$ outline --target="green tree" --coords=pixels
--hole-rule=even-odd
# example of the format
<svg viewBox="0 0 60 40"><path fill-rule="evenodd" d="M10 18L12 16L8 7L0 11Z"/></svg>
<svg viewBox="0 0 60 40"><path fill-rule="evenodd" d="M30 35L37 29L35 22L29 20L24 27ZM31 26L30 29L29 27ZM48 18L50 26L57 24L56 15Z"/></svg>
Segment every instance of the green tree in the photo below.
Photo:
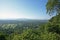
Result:
<svg viewBox="0 0 60 40"><path fill-rule="evenodd" d="M55 14L60 14L60 0L48 0L47 4L46 5L47 12L50 14L52 14L57 13Z"/></svg>
<svg viewBox="0 0 60 40"><path fill-rule="evenodd" d="M21 40L40 40L40 34L37 30L27 29L29 30L25 30L21 35Z"/></svg>
<svg viewBox="0 0 60 40"><path fill-rule="evenodd" d="M0 33L0 40L7 40L7 35L1 32Z"/></svg>

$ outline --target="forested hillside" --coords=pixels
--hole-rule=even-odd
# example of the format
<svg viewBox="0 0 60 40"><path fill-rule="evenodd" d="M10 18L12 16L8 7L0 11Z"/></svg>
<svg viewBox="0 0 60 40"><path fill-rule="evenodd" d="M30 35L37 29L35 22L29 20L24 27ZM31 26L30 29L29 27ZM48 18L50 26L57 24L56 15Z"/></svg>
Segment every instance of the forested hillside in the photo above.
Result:
<svg viewBox="0 0 60 40"><path fill-rule="evenodd" d="M28 23L26 24L25 22L24 25L22 24L20 26L22 26L22 27L27 25L28 26L26 30L26 27L24 27L25 28L25 30L23 30L23 31L21 30L22 28L21 29L19 28L19 25L18 25L18 28L15 28L16 30L14 30L14 28L13 28L13 32L9 33L12 29L10 29L11 28L11 26L14 26L14 27L17 26L17 24L12 24L12 25L11 24L5 24L3 25L2 24L0 26L2 25L2 27L6 26L4 29L4 30L6 30L6 31L2 32L3 31L1 27L1 32L0 32L0 40L60 40L60 0L48 0L47 4L46 3L47 13L52 16L52 15L55 15L55 16L52 17L47 23L43 23L43 25L40 26L39 22L38 24L35 24L33 23L33 24ZM10 25L10 28L8 28L8 26ZM8 28L8 30L6 30ZM8 31L8 34L7 34ZM36 27L36 26L38 26ZM31 27L29 28L29 27ZM20 29L18 30L18 29ZM56 15L55 14L56 14ZM36 23L36 22L35 22ZM6 25L7 25L7 26ZM7 28L6 28L7 27ZM37 28L38 27L38 28ZM6 28L6 29L5 28ZM37 29L36 28L37 28ZM9 29L10 29L10 30ZM21 31L22 31L22 32ZM6 32L6 33L5 32ZM21 33L20 33L21 32Z"/></svg>
<svg viewBox="0 0 60 40"><path fill-rule="evenodd" d="M18 39L24 35L21 36L21 34L22 34L26 35L24 33L25 31L29 31L32 30L30 31L35 30L36 30L42 25L46 24L48 21L49 20L0 20L1 21L0 24L0 33L2 38L1 39L2 40L6 40L4 39L8 40L12 40L12 38L15 40L14 38L17 34L17 38L19 35L20 37L16 39ZM8 38L8 39L5 38L9 37ZM31 32L31 33L32 33L33 32ZM3 36L4 37L2 37L2 36Z"/></svg>

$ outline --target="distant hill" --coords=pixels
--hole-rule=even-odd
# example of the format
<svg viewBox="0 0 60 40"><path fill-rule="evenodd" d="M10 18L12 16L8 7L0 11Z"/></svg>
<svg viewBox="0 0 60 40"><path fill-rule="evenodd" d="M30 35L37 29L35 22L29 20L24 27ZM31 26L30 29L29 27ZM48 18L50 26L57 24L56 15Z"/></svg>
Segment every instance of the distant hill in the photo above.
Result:
<svg viewBox="0 0 60 40"><path fill-rule="evenodd" d="M14 20L0 20L0 24L11 23L16 23L27 22L36 22L34 23L39 22L48 22L48 20L42 20L30 19L16 19Z"/></svg>

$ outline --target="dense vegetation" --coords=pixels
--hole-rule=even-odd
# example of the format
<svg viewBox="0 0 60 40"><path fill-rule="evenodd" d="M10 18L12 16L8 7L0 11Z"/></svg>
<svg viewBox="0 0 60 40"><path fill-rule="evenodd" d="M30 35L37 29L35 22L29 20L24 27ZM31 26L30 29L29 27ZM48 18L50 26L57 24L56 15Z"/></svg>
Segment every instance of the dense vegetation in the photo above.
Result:
<svg viewBox="0 0 60 40"><path fill-rule="evenodd" d="M29 22L29 23L26 24L24 21L24 24L19 23L21 24L0 24L0 28L1 26L0 31L1 29L0 34L0 40L60 40L60 0L48 0L46 7L47 7L47 12L52 15L52 14L56 14L54 13L58 14L56 15L49 20L48 23L41 23L43 24L45 25L40 25L42 24L38 22L39 23L33 22L33 24ZM35 23L36 23L36 24L35 25ZM20 28L20 26L21 26L21 27ZM5 32L6 32L6 33L5 34Z"/></svg>
<svg viewBox="0 0 60 40"><path fill-rule="evenodd" d="M47 23L49 21L47 20L19 20L21 21L17 20L0 20L1 21L0 24L0 30L1 38L0 36L1 40L18 40L18 39L22 40L24 38L24 34L25 36L29 36L26 34L29 34L31 31L31 34L29 35L31 35L33 31L31 30L35 30L35 31L42 25ZM36 33L37 33L37 32L36 31ZM22 37L22 38L21 39L21 37Z"/></svg>

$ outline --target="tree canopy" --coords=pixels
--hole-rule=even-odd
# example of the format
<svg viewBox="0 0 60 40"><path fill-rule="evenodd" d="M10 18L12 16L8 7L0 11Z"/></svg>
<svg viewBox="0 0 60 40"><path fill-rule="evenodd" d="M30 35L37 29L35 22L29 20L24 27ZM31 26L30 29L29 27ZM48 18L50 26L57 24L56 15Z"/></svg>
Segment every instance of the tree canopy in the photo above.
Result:
<svg viewBox="0 0 60 40"><path fill-rule="evenodd" d="M47 4L46 5L47 12L48 14L52 14L57 13L55 14L60 14L60 0L48 0Z"/></svg>

